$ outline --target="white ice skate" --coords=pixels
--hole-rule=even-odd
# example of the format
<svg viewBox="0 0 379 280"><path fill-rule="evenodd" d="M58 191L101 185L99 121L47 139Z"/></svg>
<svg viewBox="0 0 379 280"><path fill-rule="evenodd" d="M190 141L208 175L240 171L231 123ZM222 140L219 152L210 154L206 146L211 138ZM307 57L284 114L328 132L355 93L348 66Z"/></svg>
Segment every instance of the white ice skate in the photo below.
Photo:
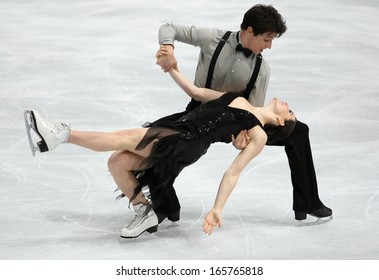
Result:
<svg viewBox="0 0 379 280"><path fill-rule="evenodd" d="M309 226L313 226L322 224L327 223L333 220L333 216L328 216L330 217L324 217L320 218L316 217L311 217L306 220L304 220L296 221L298 227Z"/></svg>
<svg viewBox="0 0 379 280"><path fill-rule="evenodd" d="M26 129L31 150L34 157L36 151L40 151L41 153L53 150L60 144L68 142L70 131L70 124L66 123L57 123L42 119L38 112L34 110L26 110L24 113L24 117ZM35 146L31 132L32 128L36 136L39 140Z"/></svg>
<svg viewBox="0 0 379 280"><path fill-rule="evenodd" d="M135 238L139 236L146 231L150 233L155 233L158 229L158 218L151 206L151 205L138 204L133 206L134 210L136 214L132 222L122 229L120 236L124 238Z"/></svg>

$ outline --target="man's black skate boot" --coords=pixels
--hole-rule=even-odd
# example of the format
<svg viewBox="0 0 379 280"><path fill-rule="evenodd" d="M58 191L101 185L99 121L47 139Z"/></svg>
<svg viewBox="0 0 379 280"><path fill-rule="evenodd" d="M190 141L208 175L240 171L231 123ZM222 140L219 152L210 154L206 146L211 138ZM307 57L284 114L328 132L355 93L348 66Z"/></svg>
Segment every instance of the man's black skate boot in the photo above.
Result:
<svg viewBox="0 0 379 280"><path fill-rule="evenodd" d="M329 208L322 204L322 206L318 209L314 211L310 212L303 211L299 211L295 210L295 219L298 220L305 220L307 215L307 214L318 218L324 218L331 217L333 212L332 213L332 209Z"/></svg>

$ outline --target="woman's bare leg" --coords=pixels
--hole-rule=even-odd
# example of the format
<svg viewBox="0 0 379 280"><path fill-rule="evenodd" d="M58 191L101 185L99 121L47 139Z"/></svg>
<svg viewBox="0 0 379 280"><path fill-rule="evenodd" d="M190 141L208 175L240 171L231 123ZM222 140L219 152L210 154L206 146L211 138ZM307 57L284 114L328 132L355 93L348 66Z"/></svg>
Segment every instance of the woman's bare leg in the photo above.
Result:
<svg viewBox="0 0 379 280"><path fill-rule="evenodd" d="M24 113L25 122L32 151L34 156L35 151L46 152L53 150L58 146L64 143L69 143L73 144L96 151L126 150L136 154L136 156L147 157L151 154L154 140L142 149L137 151L136 148L145 135L148 129L144 128L131 129L114 132L92 132L76 131L70 130L70 125L66 123L59 123L50 121L42 118L37 111L27 109ZM137 204L133 206L136 213L135 218L125 227L121 230L121 236L127 238L133 238L137 237L145 231L152 233L157 231L158 222L158 218L152 208L151 203L147 203L142 194L139 194L134 202ZM129 183L124 185L120 183L120 187L129 198L133 196L134 190L138 183L133 173L129 173ZM31 135L32 130L41 140L37 143L38 147L34 145Z"/></svg>
<svg viewBox="0 0 379 280"><path fill-rule="evenodd" d="M111 155L108 161L108 167L111 174L118 188L122 191L124 195L130 199L134 195L134 190L139 184L139 183L134 174L134 171L140 171L145 169L142 165L142 160L145 158L143 157L128 151L117 151ZM147 201L141 192L132 202L133 204L146 203Z"/></svg>
<svg viewBox="0 0 379 280"><path fill-rule="evenodd" d="M150 156L154 142L149 143L144 149L136 151L135 149L145 135L148 129L146 128L137 128L135 129L130 129L114 132L93 132L71 131L68 141L69 143L97 151L104 151L121 150L129 152L140 158ZM120 236L124 238L135 238L146 231L150 233L156 232L158 228L158 218L153 209L151 203L147 201L142 192L140 192L132 201L135 214L135 218L121 230ZM116 181L117 184L122 191L129 199L133 197L135 188L140 184L132 172L127 172L124 176L124 180ZM139 166L140 171L143 167Z"/></svg>
<svg viewBox="0 0 379 280"><path fill-rule="evenodd" d="M143 170L142 163L143 156L141 155L147 156L151 153L151 144L142 150L136 152L135 148L144 136L147 130L146 128L136 128L113 132L97 132L75 131L71 131L69 139L69 143L73 144L96 151L103 152L101 151L123 150L121 151L115 152L115 155L122 153L126 153L130 154L130 158L135 161L135 168L133 171ZM138 180L136 179L132 170L127 170L110 168L111 173L117 185L126 197L131 198L134 194L134 190L139 184ZM146 203L146 199L141 192L137 197L133 199L133 204Z"/></svg>
<svg viewBox="0 0 379 280"><path fill-rule="evenodd" d="M147 128L137 128L133 129L129 129L113 132L105 132L85 131L81 131L71 130L68 142L72 144L77 145L89 149L100 152L110 151L125 150L129 151L138 155L146 157L150 155L151 151L151 145L146 146L143 150L136 151L135 148L142 139L145 134L146 134Z"/></svg>

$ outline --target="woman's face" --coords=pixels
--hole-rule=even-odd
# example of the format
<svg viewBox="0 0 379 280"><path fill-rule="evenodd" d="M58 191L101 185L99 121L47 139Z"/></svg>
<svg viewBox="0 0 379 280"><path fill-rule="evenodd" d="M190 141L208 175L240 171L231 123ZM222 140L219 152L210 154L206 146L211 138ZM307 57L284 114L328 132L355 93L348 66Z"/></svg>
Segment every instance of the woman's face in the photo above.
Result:
<svg viewBox="0 0 379 280"><path fill-rule="evenodd" d="M274 106L274 112L285 120L296 120L296 117L293 111L289 109L288 103L277 98L273 98L272 102Z"/></svg>

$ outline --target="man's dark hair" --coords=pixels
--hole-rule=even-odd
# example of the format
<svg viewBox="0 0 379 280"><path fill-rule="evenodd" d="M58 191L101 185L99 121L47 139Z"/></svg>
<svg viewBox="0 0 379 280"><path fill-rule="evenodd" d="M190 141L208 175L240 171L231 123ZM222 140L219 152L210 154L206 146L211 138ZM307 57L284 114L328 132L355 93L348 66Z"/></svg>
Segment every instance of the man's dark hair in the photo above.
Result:
<svg viewBox="0 0 379 280"><path fill-rule="evenodd" d="M281 140L283 140L289 136L293 131L296 125L296 120L286 120L284 126L266 125L263 128L266 133L268 137L267 142L266 144L269 145Z"/></svg>
<svg viewBox="0 0 379 280"><path fill-rule="evenodd" d="M245 14L242 22L240 26L242 30L246 30L250 25L253 29L255 36L268 32L274 32L278 34L277 37L279 37L286 32L287 28L285 20L282 17L278 12L273 6L269 5L258 4L249 9Z"/></svg>

